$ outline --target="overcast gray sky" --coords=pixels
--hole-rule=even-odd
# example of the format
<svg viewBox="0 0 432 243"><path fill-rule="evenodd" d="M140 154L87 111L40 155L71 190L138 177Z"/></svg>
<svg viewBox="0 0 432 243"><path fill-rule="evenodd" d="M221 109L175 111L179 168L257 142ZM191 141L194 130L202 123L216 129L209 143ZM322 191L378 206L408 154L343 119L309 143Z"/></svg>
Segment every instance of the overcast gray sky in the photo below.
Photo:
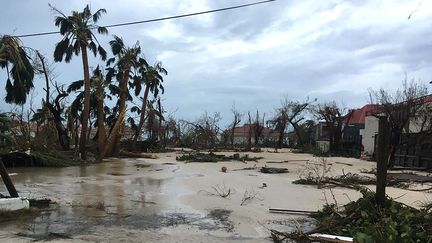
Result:
<svg viewBox="0 0 432 243"><path fill-rule="evenodd" d="M108 51L108 42L112 34L120 36L130 45L139 41L147 59L152 63L158 60L163 62L169 73L165 80L166 93L162 96L167 111L176 111L176 117L195 118L205 111L212 113L218 111L226 118L233 103L242 111L259 109L268 113L276 107L284 96L294 100L303 100L307 97L317 98L319 102L334 100L351 108L360 107L368 101L368 88L393 87L399 86L406 73L408 77L422 80L428 83L432 78L432 1L367 0L335 1L304 0L300 1L280 0L267 4L241 9L161 22L113 28L109 29L109 36L98 37ZM67 1L61 0L53 1L15 0L2 2L0 28L0 34L23 34L57 30L53 22L55 14L48 8L48 2L68 14L73 10L81 10L89 2L94 11L103 7L108 11L100 20L100 25L105 25L187 13L247 3L255 0L177 0ZM54 66L60 83L67 83L82 78L81 57L74 57L70 64L58 63ZM40 50L51 59L55 44L62 38L58 35L22 38L25 45ZM37 104L43 94L42 79L37 79L35 92ZM91 59L92 67L103 62L97 59ZM0 109L9 110L9 106L2 104ZM0 89L0 95L4 98L4 89ZM406 18L413 12L411 19ZM1 78L5 80L3 70Z"/></svg>

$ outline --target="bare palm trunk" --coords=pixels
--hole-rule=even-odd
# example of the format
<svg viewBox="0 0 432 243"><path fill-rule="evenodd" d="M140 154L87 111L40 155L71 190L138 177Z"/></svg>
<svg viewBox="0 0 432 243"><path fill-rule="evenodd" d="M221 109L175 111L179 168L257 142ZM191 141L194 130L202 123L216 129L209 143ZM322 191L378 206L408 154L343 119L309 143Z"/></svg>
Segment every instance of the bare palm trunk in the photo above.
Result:
<svg viewBox="0 0 432 243"><path fill-rule="evenodd" d="M88 122L90 110L90 85L89 68L88 61L87 50L85 45L81 45L82 57L83 66L84 78L84 103L82 115L81 129L80 140L80 147L81 159L86 160L87 155L86 157L87 132Z"/></svg>
<svg viewBox="0 0 432 243"><path fill-rule="evenodd" d="M98 160L100 160L103 158L101 157L105 144L106 134L104 120L105 116L104 111L104 102L103 79L99 80L97 95L98 102L97 106L98 134L98 152L99 150Z"/></svg>
<svg viewBox="0 0 432 243"><path fill-rule="evenodd" d="M135 150L136 148L136 144L140 135L144 124L146 107L149 91L149 86L146 86L145 92L144 93L143 102L142 104L140 118L138 126L137 126L133 140L132 148Z"/></svg>
<svg viewBox="0 0 432 243"><path fill-rule="evenodd" d="M101 159L107 155L109 150L111 155L117 156L120 151L120 143L123 123L125 119L126 108L127 90L127 82L129 77L130 67L127 67L120 82L119 87L120 92L119 99L119 115L113 128L111 131L102 154Z"/></svg>
<svg viewBox="0 0 432 243"><path fill-rule="evenodd" d="M122 125L125 117L125 111L122 112L121 111L114 126L111 131L105 144L105 146L100 155L100 159L101 159L108 155L111 155L117 138L117 134L119 134Z"/></svg>

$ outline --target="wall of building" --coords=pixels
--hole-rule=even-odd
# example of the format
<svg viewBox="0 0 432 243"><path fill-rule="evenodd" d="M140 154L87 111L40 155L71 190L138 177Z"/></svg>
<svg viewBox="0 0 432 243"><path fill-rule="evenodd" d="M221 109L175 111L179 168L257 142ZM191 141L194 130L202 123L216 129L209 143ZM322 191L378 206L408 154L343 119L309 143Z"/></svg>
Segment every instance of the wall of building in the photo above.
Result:
<svg viewBox="0 0 432 243"><path fill-rule="evenodd" d="M362 144L364 148L364 153L367 155L371 155L374 153L375 145L375 136L377 135L378 131L378 123L379 125L378 118L377 118L373 116L366 116L365 121L365 128L360 130L360 134L362 137Z"/></svg>

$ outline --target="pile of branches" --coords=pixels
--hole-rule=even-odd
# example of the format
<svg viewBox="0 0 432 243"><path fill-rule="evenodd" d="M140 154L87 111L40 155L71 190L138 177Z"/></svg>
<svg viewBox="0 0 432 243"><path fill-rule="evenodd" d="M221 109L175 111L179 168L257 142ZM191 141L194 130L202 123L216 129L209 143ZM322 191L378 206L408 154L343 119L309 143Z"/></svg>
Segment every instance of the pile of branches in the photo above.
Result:
<svg viewBox="0 0 432 243"><path fill-rule="evenodd" d="M176 157L177 162L178 161L195 162L213 162L228 161L233 160L245 162L246 161L256 161L262 157L250 157L246 154L242 156L238 154L234 154L230 156L216 154L212 152L206 153L197 152L193 151L195 152L190 152Z"/></svg>
<svg viewBox="0 0 432 243"><path fill-rule="evenodd" d="M326 204L323 209L311 215L317 222L317 228L307 232L298 231L293 233L285 233L272 230L271 232L274 242L282 242L292 240L303 240L307 242L310 234L317 233L323 233L335 235L353 236L355 242L432 242L432 212L432 208L425 206L419 210L387 198L386 205L382 207L376 204L375 197L375 193L364 188L360 190L363 196L356 201L351 202L339 209L336 204Z"/></svg>

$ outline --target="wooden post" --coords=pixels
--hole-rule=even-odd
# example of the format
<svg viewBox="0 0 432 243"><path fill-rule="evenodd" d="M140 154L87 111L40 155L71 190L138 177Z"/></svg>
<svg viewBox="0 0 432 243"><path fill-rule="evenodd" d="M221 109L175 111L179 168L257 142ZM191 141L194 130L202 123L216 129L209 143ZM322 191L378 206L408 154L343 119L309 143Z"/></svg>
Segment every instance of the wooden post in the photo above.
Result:
<svg viewBox="0 0 432 243"><path fill-rule="evenodd" d="M375 199L378 205L385 207L386 194L385 194L387 175L387 165L388 151L387 147L388 129L388 123L386 117L379 117L378 140L378 144L376 153L377 155L377 173L376 178L377 176L376 192Z"/></svg>
<svg viewBox="0 0 432 243"><path fill-rule="evenodd" d="M19 196L16 190L8 173L7 172L2 160L0 159L0 174L5 185L9 193L12 198L16 197L20 197Z"/></svg>

